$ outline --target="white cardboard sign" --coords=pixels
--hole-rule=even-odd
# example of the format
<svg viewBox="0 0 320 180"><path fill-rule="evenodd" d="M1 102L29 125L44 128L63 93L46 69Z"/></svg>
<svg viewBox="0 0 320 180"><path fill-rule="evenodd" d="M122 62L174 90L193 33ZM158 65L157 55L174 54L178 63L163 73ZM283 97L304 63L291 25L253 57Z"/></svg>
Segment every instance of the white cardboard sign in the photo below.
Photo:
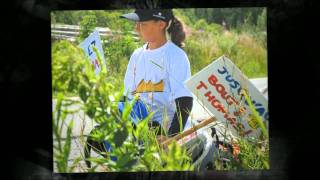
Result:
<svg viewBox="0 0 320 180"><path fill-rule="evenodd" d="M257 137L261 134L261 130L254 120L252 122L252 113L246 100L247 99L239 94L242 89L246 90L256 110L266 125L268 131L268 120L269 116L268 109L268 101L250 81L247 77L243 75L239 69L235 66L231 60L224 56L222 56L216 60L186 81L185 84L187 87L197 98L217 119L217 120L226 124L227 128L231 130L232 134L236 136Z"/></svg>
<svg viewBox="0 0 320 180"><path fill-rule="evenodd" d="M91 62L92 66L94 66L95 73L97 76L101 70L103 65L105 65L105 60L103 50L100 39L99 32L96 30L88 36L80 45L80 46L84 51L85 53L89 58ZM92 45L97 47L95 48L97 48L101 58L102 58L103 62L99 62L96 54L93 50ZM104 64L101 64L102 63Z"/></svg>

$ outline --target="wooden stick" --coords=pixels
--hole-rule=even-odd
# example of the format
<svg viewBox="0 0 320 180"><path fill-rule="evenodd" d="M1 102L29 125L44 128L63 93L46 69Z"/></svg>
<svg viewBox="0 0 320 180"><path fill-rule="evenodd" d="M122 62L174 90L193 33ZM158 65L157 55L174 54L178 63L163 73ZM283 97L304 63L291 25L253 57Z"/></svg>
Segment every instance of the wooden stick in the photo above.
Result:
<svg viewBox="0 0 320 180"><path fill-rule="evenodd" d="M179 141L177 140L181 139L186 136L191 134L196 131L202 128L215 121L216 119L215 117L211 117L208 119L204 120L195 126L190 128L182 133L175 136L166 140L163 142L161 144L162 147L169 145L174 140Z"/></svg>

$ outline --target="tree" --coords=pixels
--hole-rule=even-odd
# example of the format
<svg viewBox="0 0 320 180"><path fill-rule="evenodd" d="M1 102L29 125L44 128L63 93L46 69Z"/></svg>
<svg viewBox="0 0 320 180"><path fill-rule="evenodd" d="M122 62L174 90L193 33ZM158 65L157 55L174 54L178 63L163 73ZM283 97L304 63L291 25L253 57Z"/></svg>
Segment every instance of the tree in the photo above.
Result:
<svg viewBox="0 0 320 180"><path fill-rule="evenodd" d="M80 41L80 42L86 38L94 29L95 28L97 23L97 19L95 13L90 11L87 15L84 16L80 23L80 32L78 41Z"/></svg>

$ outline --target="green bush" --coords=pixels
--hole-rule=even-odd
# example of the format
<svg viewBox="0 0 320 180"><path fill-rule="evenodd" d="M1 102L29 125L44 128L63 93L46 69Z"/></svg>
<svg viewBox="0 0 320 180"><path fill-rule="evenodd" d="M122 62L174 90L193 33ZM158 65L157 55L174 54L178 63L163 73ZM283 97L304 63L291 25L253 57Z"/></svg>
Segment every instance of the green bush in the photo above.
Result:
<svg viewBox="0 0 320 180"><path fill-rule="evenodd" d="M80 32L78 42L82 42L85 38L89 36L90 34L94 29L97 25L97 20L96 15L92 12L90 11L87 15L86 14L80 22Z"/></svg>
<svg viewBox="0 0 320 180"><path fill-rule="evenodd" d="M65 92L65 95L73 95L78 93L77 85L79 84L79 75L83 69L83 61L85 58L83 52L70 42L65 40L57 41L52 44L52 83L53 97L59 92Z"/></svg>

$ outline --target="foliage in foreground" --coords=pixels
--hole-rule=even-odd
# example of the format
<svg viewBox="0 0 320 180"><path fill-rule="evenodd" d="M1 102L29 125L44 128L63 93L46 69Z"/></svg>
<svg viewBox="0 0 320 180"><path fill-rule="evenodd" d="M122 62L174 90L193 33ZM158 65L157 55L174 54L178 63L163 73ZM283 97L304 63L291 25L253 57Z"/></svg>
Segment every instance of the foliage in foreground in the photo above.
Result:
<svg viewBox="0 0 320 180"><path fill-rule="evenodd" d="M90 158L89 160L97 164L88 170L93 173L99 165L106 166L107 171L148 171L187 170L192 170L191 161L185 150L175 143L171 144L166 150L162 149L157 142L155 134L158 129L153 129L149 130L148 123L152 115L152 113L138 124L136 128L133 127L129 115L134 102L126 103L123 114L119 113L117 104L122 92L110 82L106 81L107 71L105 65L98 76L95 75L88 59L87 60L80 49L67 42L60 42L64 45L60 47L53 47L60 53L64 51L72 50L76 49L77 55L75 61L82 62L73 64L76 68L82 69L78 72L72 73L69 78L61 82L59 78L53 78L53 83L59 91L53 91L54 97L58 98L53 120L54 138L57 139L58 144L54 158L59 172L70 172L73 170L67 166L67 162L70 152L71 136L72 122L69 126L65 143L61 143L61 133L64 119L66 118L68 111L68 107L62 108L61 104L68 101L67 105L71 106L75 104L80 104L80 108L92 120L99 124L100 128L93 134L92 138L97 141L102 141L104 140L109 141L113 150L106 153L106 158L100 157ZM60 71L67 70L62 68L67 68L69 62L65 61L65 57L63 56L53 56L53 74L59 74ZM64 96L70 92L77 91L81 101L69 99ZM70 85L71 81L69 79L77 78L79 83ZM112 160L110 156L117 156L117 161ZM61 110L67 113L61 117ZM66 49L66 44L71 47ZM70 86L74 88L62 88ZM76 67L83 66L84 68Z"/></svg>

